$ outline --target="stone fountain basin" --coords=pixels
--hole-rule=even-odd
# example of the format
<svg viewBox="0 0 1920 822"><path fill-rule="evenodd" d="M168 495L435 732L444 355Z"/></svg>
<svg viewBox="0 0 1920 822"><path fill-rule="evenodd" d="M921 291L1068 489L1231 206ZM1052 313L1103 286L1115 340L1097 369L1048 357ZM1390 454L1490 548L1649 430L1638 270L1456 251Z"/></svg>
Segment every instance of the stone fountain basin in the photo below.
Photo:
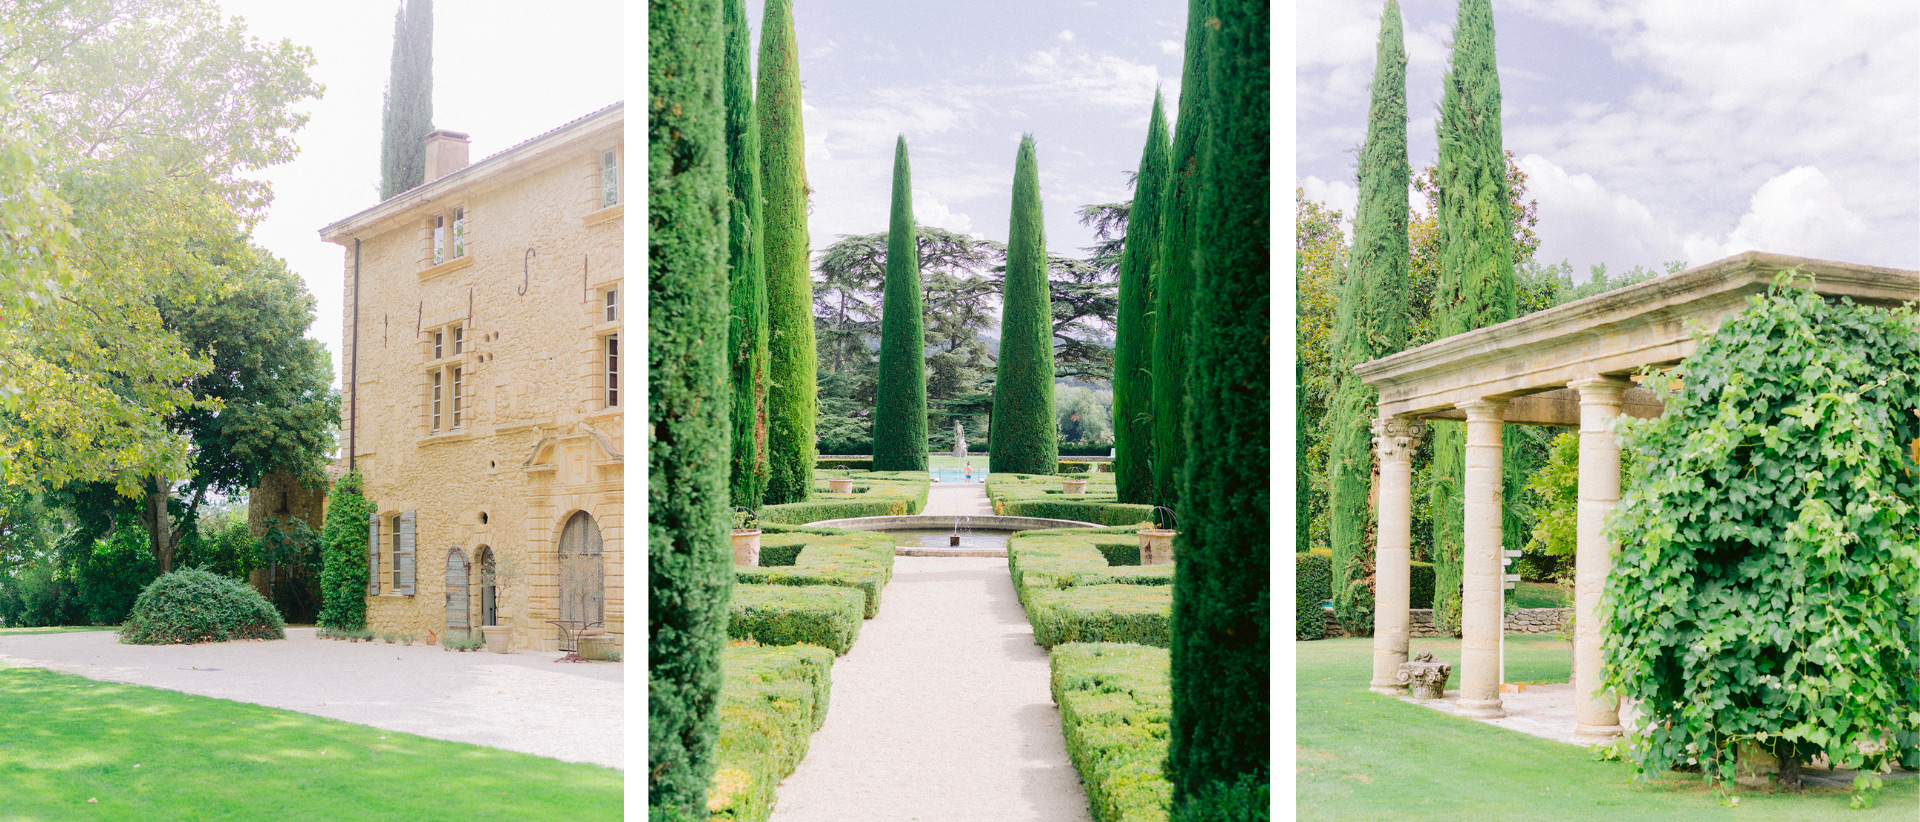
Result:
<svg viewBox="0 0 1920 822"><path fill-rule="evenodd" d="M1016 531L1076 527L1100 527L1092 523L1059 519L995 516L906 515L836 519L807 523L808 526L870 531L917 531L922 537L935 537L951 533L957 524L962 534L962 546L948 546L945 540L928 540L938 543L896 546L896 556L1006 557L1005 535ZM996 536L983 540L969 535L990 532Z"/></svg>

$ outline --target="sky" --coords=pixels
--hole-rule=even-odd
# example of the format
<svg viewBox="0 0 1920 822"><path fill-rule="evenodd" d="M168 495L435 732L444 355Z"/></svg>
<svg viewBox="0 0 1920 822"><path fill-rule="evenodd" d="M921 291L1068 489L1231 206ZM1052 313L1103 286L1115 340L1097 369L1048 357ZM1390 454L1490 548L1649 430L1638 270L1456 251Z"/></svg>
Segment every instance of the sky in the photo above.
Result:
<svg viewBox="0 0 1920 822"><path fill-rule="evenodd" d="M1540 262L1570 261L1579 280L1597 262L1615 271L1679 259L1698 266L1748 249L1902 268L1920 268L1920 64L1920 4L1874 0L1746 0L1738 4L1634 0L1502 0L1493 4L1505 143L1529 178L1529 195L1538 201ZM1353 214L1357 148L1363 141L1382 1L1299 0L1296 7L1296 181L1308 196ZM1408 57L1409 151L1416 172L1437 157L1435 130L1456 5L1445 0L1404 0L1402 8Z"/></svg>
<svg viewBox="0 0 1920 822"><path fill-rule="evenodd" d="M294 136L301 149L295 161L266 169L259 175L272 183L275 197L266 219L254 229L254 241L288 262L318 300L318 317L308 336L327 344L339 376L345 260L342 247L319 240L320 228L378 204L380 123L398 0L338 0L320 5L264 0L219 0L225 15L243 17L250 34L270 43L285 39L312 49L317 62L308 73L326 89L320 99L303 101L298 107L312 117ZM436 4L434 50L434 126L470 134L470 159L476 161L624 98L624 7L616 0L569 0L563 5L529 4L507 0L461 0Z"/></svg>
<svg viewBox="0 0 1920 822"><path fill-rule="evenodd" d="M1021 133L1034 134L1047 246L1054 253L1083 258L1095 235L1074 216L1082 205L1129 200L1128 178L1139 166L1155 89L1164 91L1170 123L1177 108L1187 5L1179 0L1087 0L1039 3L1011 0L959 3L895 3L871 0L795 4L809 184L813 190L809 225L811 246L818 253L843 235L885 232L888 222L895 137L905 134L911 166L916 221L1005 243L1009 235L1013 167ZM762 3L747 2L756 51L761 29Z"/></svg>

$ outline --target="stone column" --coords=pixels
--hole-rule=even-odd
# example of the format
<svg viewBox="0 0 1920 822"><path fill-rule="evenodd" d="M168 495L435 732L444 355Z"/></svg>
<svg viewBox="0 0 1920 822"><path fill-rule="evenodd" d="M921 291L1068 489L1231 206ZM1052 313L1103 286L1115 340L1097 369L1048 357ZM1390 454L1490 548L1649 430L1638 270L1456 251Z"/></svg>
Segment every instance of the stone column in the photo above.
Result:
<svg viewBox="0 0 1920 822"><path fill-rule="evenodd" d="M1425 427L1424 421L1384 417L1373 420L1374 443L1380 466L1377 487L1375 580L1374 671L1370 689L1379 694L1398 695L1406 693L1406 685L1398 680L1399 667L1408 660L1410 628L1410 574L1411 466L1413 451Z"/></svg>
<svg viewBox="0 0 1920 822"><path fill-rule="evenodd" d="M1575 602L1575 673L1576 717L1575 741L1587 744L1609 743L1621 734L1617 700L1600 692L1604 662L1598 604L1610 568L1613 545L1606 538L1602 527L1620 499L1620 447L1609 427L1613 419L1622 413L1622 394L1632 384L1626 379L1597 377L1573 381L1568 385L1579 393L1580 405Z"/></svg>
<svg viewBox="0 0 1920 822"><path fill-rule="evenodd" d="M1500 400L1481 400L1460 406L1467 415L1463 493L1464 501L1463 599L1461 612L1463 635L1459 705L1462 715L1477 718L1497 718L1505 716L1499 692L1500 676L1500 642L1503 629L1502 544L1502 447L1503 415L1508 403Z"/></svg>

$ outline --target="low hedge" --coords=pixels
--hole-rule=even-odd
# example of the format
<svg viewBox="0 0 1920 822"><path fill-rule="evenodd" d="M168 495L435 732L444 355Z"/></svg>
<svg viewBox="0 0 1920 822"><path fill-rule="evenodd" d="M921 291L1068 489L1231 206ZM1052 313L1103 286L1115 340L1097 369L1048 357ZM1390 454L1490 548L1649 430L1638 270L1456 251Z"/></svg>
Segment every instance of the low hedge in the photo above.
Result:
<svg viewBox="0 0 1920 822"><path fill-rule="evenodd" d="M1410 563L1410 608L1431 608L1434 596L1435 580L1434 567L1432 563L1415 561Z"/></svg>
<svg viewBox="0 0 1920 822"><path fill-rule="evenodd" d="M881 532L865 532L817 528L793 528L763 524L762 551L777 554L798 550L790 566L735 566L736 585L778 585L793 586L836 585L860 590L865 598L864 616L869 619L877 615L882 590L891 577L895 546L892 538Z"/></svg>
<svg viewBox="0 0 1920 822"><path fill-rule="evenodd" d="M1296 554L1296 640L1318 640L1325 636L1324 610L1322 603L1328 598L1332 579L1331 553L1316 550Z"/></svg>
<svg viewBox="0 0 1920 822"><path fill-rule="evenodd" d="M931 476L924 472L883 472L836 470L817 471L815 487L809 501L762 507L759 516L760 523L799 524L836 519L873 516L895 516L916 514L925 508ZM851 493L831 493L826 482L830 478L849 478L854 480Z"/></svg>
<svg viewBox="0 0 1920 822"><path fill-rule="evenodd" d="M1073 520L1111 526L1128 525L1150 521L1152 506L1118 503L1112 473L1087 474L1085 478L1088 484L1083 494L1069 496L1064 494L1060 476L992 473L988 476L985 489L997 515Z"/></svg>
<svg viewBox="0 0 1920 822"><path fill-rule="evenodd" d="M837 655L845 654L855 640L864 615L865 596L856 589L830 585L795 586L747 584L735 585L730 603L729 637L738 640L754 640L763 645L776 646L811 644L831 649Z"/></svg>
<svg viewBox="0 0 1920 822"><path fill-rule="evenodd" d="M253 588L237 580L195 568L174 571L152 580L139 595L119 631L120 642L130 644L186 644L244 639L284 639L284 622L276 609Z"/></svg>
<svg viewBox="0 0 1920 822"><path fill-rule="evenodd" d="M858 471L871 471L873 458L869 457L852 457L818 458L815 464L817 470L827 470L842 469Z"/></svg>
<svg viewBox="0 0 1920 822"><path fill-rule="evenodd" d="M1114 443L1076 444L1061 443L1058 447L1057 454L1061 456L1098 456L1109 457L1114 456Z"/></svg>
<svg viewBox="0 0 1920 822"><path fill-rule="evenodd" d="M1063 459L1058 462L1057 472L1061 474L1074 473L1112 473L1112 460L1076 459Z"/></svg>
<svg viewBox="0 0 1920 822"><path fill-rule="evenodd" d="M1061 713L1061 724L1069 757L1081 777L1095 822L1165 822L1169 818L1172 788L1161 769L1168 752L1171 698L1169 653L1165 648L1106 643L1068 643L1053 648L1050 660L1052 696Z"/></svg>
<svg viewBox="0 0 1920 822"><path fill-rule="evenodd" d="M810 734L821 726L827 714L833 653L824 648L805 645L770 647L749 643L730 645L721 653L722 681L719 703L720 733L715 753L717 768L709 789L709 806L713 819L735 822L765 822L774 808L776 786L795 769L807 752Z"/></svg>
<svg viewBox="0 0 1920 822"><path fill-rule="evenodd" d="M1120 642L1163 647L1170 646L1170 625L1172 605L1172 587L1122 584L1097 584L1071 587L1059 590L1035 590L1030 592L1028 610L1036 643L1048 647L1070 642Z"/></svg>
<svg viewBox="0 0 1920 822"><path fill-rule="evenodd" d="M1138 564L1137 539L1131 526L1102 529L1051 529L1016 533L1008 540L1008 559L1010 574L1020 601L1027 605L1032 590L1063 590L1075 586L1114 584L1161 586L1171 585L1176 564L1142 566ZM1131 541L1134 553L1131 565L1116 565L1110 562L1107 552L1124 553L1122 540Z"/></svg>

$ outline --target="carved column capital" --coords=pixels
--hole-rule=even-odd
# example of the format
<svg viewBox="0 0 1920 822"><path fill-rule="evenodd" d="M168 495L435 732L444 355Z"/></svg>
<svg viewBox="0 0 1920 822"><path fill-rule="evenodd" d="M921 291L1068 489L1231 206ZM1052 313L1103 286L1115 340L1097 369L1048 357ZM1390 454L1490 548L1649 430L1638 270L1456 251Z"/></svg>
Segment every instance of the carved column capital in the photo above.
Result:
<svg viewBox="0 0 1920 822"><path fill-rule="evenodd" d="M1567 386L1576 391L1582 405L1619 406L1623 395L1634 384L1628 379L1616 377L1595 376L1569 381Z"/></svg>
<svg viewBox="0 0 1920 822"><path fill-rule="evenodd" d="M1371 428L1376 452L1382 461L1410 459L1412 449L1425 432L1426 424L1423 420L1399 417L1374 418Z"/></svg>

